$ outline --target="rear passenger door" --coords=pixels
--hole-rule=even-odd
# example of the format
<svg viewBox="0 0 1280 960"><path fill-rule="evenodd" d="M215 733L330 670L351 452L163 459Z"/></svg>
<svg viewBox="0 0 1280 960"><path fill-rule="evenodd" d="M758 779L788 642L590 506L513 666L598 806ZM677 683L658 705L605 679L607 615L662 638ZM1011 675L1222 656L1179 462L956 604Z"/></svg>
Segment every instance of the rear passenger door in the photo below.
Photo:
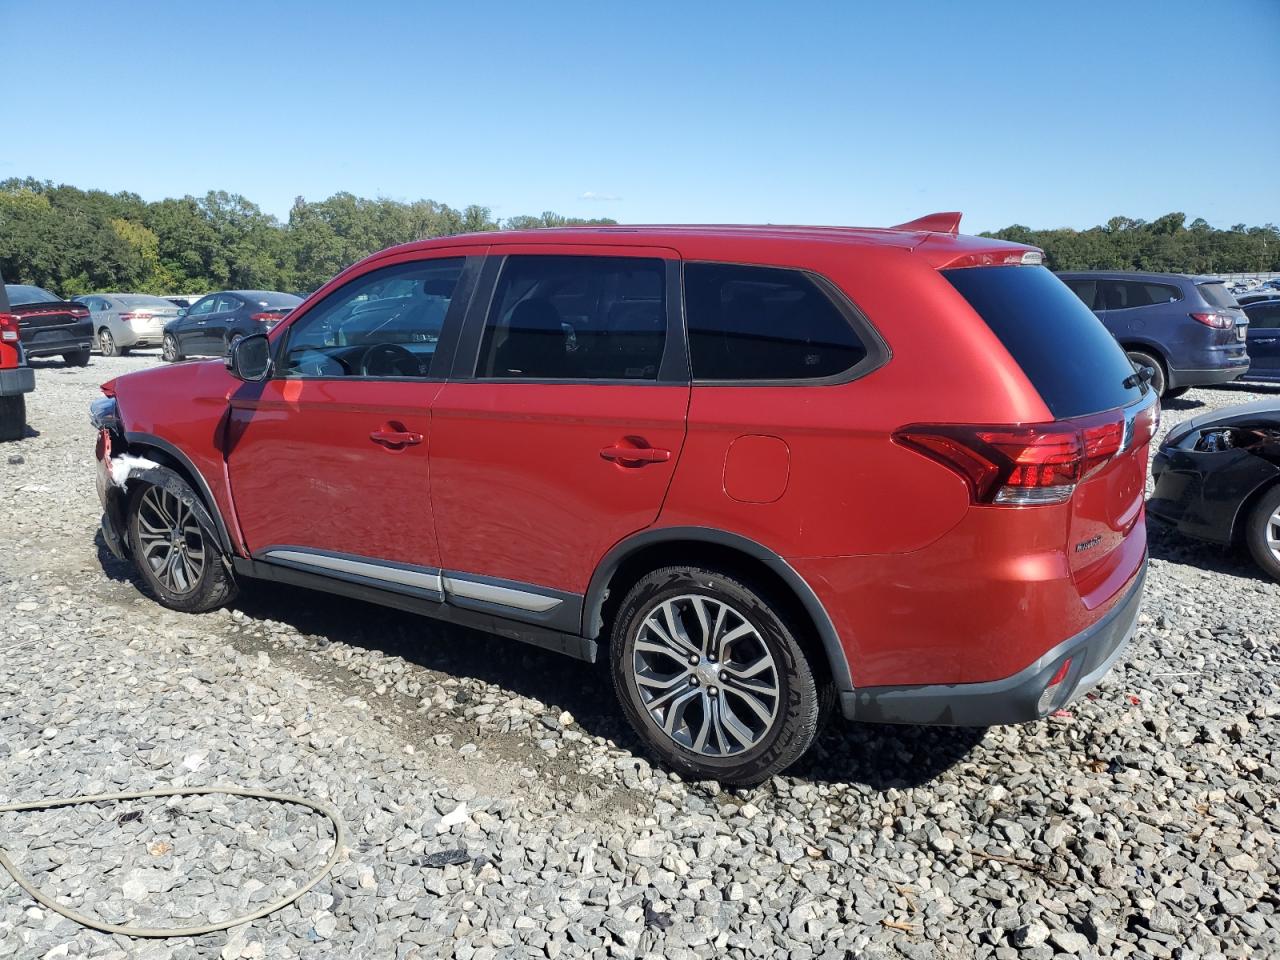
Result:
<svg viewBox="0 0 1280 960"><path fill-rule="evenodd" d="M583 596L599 559L620 539L655 522L683 446L689 387L677 298L678 258L666 248L520 245L489 258L451 377L433 404L432 495L448 594L459 605L577 631Z"/></svg>

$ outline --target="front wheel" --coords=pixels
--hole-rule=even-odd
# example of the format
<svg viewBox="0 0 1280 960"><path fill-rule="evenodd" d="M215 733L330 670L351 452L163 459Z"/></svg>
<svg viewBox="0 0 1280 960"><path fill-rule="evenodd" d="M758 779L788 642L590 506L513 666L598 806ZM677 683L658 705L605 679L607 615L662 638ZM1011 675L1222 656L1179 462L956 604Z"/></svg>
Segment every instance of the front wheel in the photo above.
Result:
<svg viewBox="0 0 1280 960"><path fill-rule="evenodd" d="M0 397L0 442L18 440L24 436L26 423L25 394L19 394Z"/></svg>
<svg viewBox="0 0 1280 960"><path fill-rule="evenodd" d="M1280 484L1266 492L1250 512L1245 533L1245 540L1257 564L1273 579L1280 581Z"/></svg>
<svg viewBox="0 0 1280 960"><path fill-rule="evenodd" d="M91 352L89 348L86 348L61 354L65 364L69 366L84 367L89 364Z"/></svg>
<svg viewBox="0 0 1280 960"><path fill-rule="evenodd" d="M177 362L182 360L183 356L176 339L172 334L164 334L162 342L162 359L167 362Z"/></svg>
<svg viewBox="0 0 1280 960"><path fill-rule="evenodd" d="M770 602L768 593L716 571L692 567L667 567L645 576L629 591L616 616L611 641L611 667L620 705L642 740L659 761L689 779L711 779L735 786L752 786L787 768L807 751L819 729L830 686L819 678L780 609Z"/></svg>
<svg viewBox="0 0 1280 960"><path fill-rule="evenodd" d="M194 613L206 612L224 605L236 596L236 587L223 562L223 553L218 542L200 523L196 513L198 500L189 486L182 484L173 489L142 483L130 496L127 536L134 563L148 590L162 605L181 612Z"/></svg>

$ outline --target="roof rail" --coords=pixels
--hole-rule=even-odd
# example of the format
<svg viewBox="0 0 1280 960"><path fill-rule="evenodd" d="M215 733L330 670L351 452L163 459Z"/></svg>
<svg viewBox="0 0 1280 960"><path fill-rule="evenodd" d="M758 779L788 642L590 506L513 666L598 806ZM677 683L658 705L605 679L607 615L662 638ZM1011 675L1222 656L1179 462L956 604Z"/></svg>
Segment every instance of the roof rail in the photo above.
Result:
<svg viewBox="0 0 1280 960"><path fill-rule="evenodd" d="M890 227L894 230L946 233L954 235L958 234L962 213L958 212L942 212L932 213L914 220Z"/></svg>

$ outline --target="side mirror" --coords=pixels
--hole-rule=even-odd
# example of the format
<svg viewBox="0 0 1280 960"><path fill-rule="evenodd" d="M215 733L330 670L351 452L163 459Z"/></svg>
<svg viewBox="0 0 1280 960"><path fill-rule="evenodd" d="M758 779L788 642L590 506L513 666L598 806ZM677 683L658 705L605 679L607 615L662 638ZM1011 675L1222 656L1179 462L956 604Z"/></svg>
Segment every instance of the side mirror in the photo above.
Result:
<svg viewBox="0 0 1280 960"><path fill-rule="evenodd" d="M264 380L270 372L272 366L270 344L266 334L255 334L244 337L233 344L225 360L226 368L237 378L247 382L256 382Z"/></svg>
<svg viewBox="0 0 1280 960"><path fill-rule="evenodd" d="M188 313L188 308L180 308L176 316L177 318L181 318L185 317Z"/></svg>

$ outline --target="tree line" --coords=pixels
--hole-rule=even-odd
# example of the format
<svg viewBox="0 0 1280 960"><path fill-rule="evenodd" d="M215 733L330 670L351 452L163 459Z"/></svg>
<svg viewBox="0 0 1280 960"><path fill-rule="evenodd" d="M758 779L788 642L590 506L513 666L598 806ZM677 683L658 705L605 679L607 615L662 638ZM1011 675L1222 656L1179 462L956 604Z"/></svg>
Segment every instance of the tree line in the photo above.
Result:
<svg viewBox="0 0 1280 960"><path fill-rule="evenodd" d="M284 223L241 195L215 190L198 199L190 196L147 202L132 192L107 193L27 178L0 180L0 272L7 282L32 283L67 297L97 291L125 291L164 294L201 293L218 289L266 289L309 293L351 263L386 247L423 238L471 232L584 224L612 224L614 220L569 218L551 212L498 220L487 207L472 204L460 210L428 199L411 202L362 198L344 192L315 203L298 196Z"/></svg>
<svg viewBox="0 0 1280 960"><path fill-rule="evenodd" d="M317 203L298 197L283 223L241 195L221 191L149 202L130 192L108 193L28 178L0 180L0 272L8 282L35 283L67 296L98 291L200 293L216 289L271 289L298 292L312 291L349 264L388 246L423 238L469 232L615 222L608 219L582 220L552 213L495 220L489 208L472 204L460 210L428 199L409 202L362 198L343 191ZM1273 224L1216 229L1200 218L1187 225L1184 213L1169 213L1151 222L1119 216L1093 228L1037 230L1019 224L982 235L1041 246L1052 269L1124 269L1195 273L1280 272L1280 230Z"/></svg>
<svg viewBox="0 0 1280 960"><path fill-rule="evenodd" d="M1215 229L1199 217L1187 225L1185 213L1173 212L1151 221L1114 216L1104 224L1084 230L1062 229L1036 230L1019 224L981 235L1038 246L1045 251L1047 265L1056 270L1106 269L1205 274L1280 272L1280 228L1270 223L1260 226L1235 225L1227 229Z"/></svg>

